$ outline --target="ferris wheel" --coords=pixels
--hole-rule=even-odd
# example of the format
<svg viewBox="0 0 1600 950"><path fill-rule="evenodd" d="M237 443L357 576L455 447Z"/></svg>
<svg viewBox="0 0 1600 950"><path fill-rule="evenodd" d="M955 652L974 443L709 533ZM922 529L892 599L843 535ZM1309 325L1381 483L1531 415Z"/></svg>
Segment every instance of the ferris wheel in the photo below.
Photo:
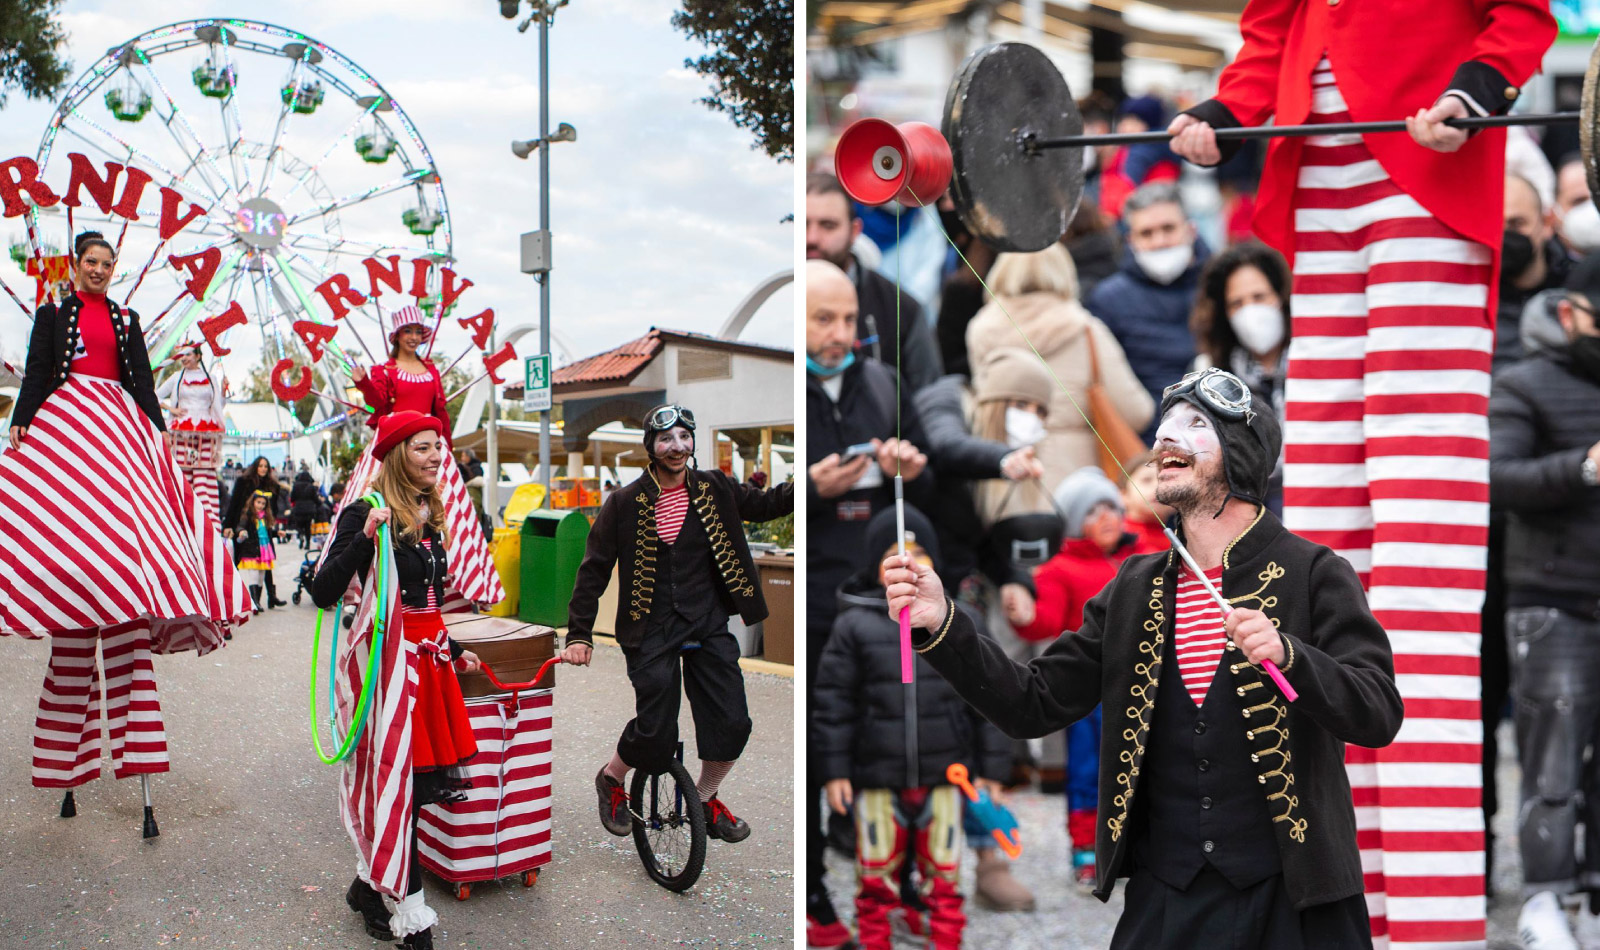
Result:
<svg viewBox="0 0 1600 950"><path fill-rule="evenodd" d="M453 261L452 227L444 187L430 151L411 119L376 79L335 49L291 29L240 19L196 19L149 30L112 48L69 87L44 133L36 157L42 179L66 179L70 152L141 169L203 210L203 215L166 242L149 214L136 221L101 212L93 202L28 212L26 235L15 238L10 251L19 265L64 253L76 232L100 229L118 249L119 269L108 294L140 311L153 362L192 335L196 321L237 302L249 320L224 337L232 366L259 358L268 366L284 358L313 362L292 329L295 321L329 322L317 309L314 289L335 274L359 272L365 258L432 261L431 269L414 271L428 288L420 306L434 319L441 269ZM383 361L382 307L374 297L342 321L351 328L319 363L334 393L343 390L352 360ZM222 258L202 301L186 293L189 272L168 265L168 255L191 256L215 248Z"/></svg>

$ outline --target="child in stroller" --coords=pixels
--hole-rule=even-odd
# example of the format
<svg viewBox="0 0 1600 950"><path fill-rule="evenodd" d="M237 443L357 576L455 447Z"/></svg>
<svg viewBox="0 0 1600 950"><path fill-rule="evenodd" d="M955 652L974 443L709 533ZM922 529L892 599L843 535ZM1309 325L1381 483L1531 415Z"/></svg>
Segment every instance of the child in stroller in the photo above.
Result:
<svg viewBox="0 0 1600 950"><path fill-rule="evenodd" d="M322 549L328 537L334 511L332 502L325 496L320 496L315 511L310 520L310 531L306 554L298 570L296 588L290 598L295 605L300 605L303 592L308 591L315 577L318 560Z"/></svg>

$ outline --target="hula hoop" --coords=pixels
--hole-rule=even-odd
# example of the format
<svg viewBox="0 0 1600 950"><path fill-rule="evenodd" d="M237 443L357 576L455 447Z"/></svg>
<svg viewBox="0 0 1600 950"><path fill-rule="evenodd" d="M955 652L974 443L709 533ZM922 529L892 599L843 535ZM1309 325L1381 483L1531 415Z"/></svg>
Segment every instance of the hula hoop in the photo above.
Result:
<svg viewBox="0 0 1600 950"><path fill-rule="evenodd" d="M379 526L377 534L377 566L376 591L378 598L375 614L366 676L348 735L340 739L335 715L335 685L339 630L342 619L342 599L335 609L335 620L330 648L329 712L330 728L337 747L332 755L328 754L321 743L316 710L316 670L320 641L327 610L319 607L314 633L311 676L309 692L311 728L315 749L323 764L336 764L348 758L364 728L375 683L383 639L389 621L386 582L393 569L393 553L390 526L386 523ZM381 495L374 490L361 498L378 510L387 506Z"/></svg>

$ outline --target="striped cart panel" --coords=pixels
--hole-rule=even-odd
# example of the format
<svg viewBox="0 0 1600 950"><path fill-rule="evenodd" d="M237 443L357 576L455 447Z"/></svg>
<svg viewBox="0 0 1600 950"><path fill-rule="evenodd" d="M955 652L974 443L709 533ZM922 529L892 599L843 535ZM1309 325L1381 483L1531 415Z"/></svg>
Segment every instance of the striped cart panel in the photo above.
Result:
<svg viewBox="0 0 1600 950"><path fill-rule="evenodd" d="M465 701L479 751L464 771L474 785L463 802L423 807L418 822L419 857L424 867L450 883L463 883L508 877L546 864L551 860L551 785L553 717L553 690L541 690L517 695L514 707L512 696L484 697Z"/></svg>

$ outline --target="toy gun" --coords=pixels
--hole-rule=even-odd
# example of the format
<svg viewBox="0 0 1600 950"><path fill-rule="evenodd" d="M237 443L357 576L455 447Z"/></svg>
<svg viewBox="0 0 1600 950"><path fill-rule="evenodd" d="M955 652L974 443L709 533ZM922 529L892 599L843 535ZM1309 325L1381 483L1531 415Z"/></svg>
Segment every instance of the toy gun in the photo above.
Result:
<svg viewBox="0 0 1600 950"><path fill-rule="evenodd" d="M960 789L968 799L971 812L1011 859L1017 858L1022 850L1016 819L1008 809L992 801L987 791L978 792L969 781L967 768L959 763L953 763L946 769L947 780Z"/></svg>

